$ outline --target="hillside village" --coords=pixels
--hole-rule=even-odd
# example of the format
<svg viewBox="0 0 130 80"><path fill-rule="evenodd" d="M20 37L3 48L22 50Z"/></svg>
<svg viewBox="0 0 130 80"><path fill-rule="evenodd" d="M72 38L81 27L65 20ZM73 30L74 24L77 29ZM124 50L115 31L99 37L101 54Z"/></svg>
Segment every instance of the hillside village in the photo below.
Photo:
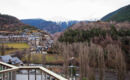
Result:
<svg viewBox="0 0 130 80"><path fill-rule="evenodd" d="M4 43L25 43L29 45L29 48L27 49L29 49L31 54L40 54L38 53L43 54L47 54L47 50L50 48L51 48L53 41L50 35L38 32L34 33L29 33L28 35L28 32L24 32L24 33L18 35L14 34L10 34L6 36L5 35L5 34L2 35L1 33L0 38L0 43L4 45ZM3 60L6 58L8 58L8 61L10 60L11 56L12 55L8 56L10 55L4 55L2 56L1 56L3 61L6 62L7 62L7 60ZM17 56L16 58L18 59ZM0 46L1 48L1 44ZM5 47L6 49L6 46ZM15 52L14 53L15 55Z"/></svg>

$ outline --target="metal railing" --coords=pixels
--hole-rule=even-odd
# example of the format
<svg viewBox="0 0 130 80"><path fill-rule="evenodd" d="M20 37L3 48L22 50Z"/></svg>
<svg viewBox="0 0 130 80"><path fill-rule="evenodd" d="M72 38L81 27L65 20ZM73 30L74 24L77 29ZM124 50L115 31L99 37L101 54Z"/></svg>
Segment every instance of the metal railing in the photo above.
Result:
<svg viewBox="0 0 130 80"><path fill-rule="evenodd" d="M34 74L35 77L35 80L37 80L36 76L37 78L37 71L36 73L37 70L41 71L41 80L69 80L67 79L66 79L63 77L45 68L40 66L23 66L17 67L6 63L0 62L0 69L1 67L0 74L0 80L16 80L16 72L22 70L27 70L28 72L27 76L28 74L28 79L26 80L31 80L30 77L30 72L28 71L32 70L36 70L34 72L35 76ZM43 77L44 75L44 79Z"/></svg>

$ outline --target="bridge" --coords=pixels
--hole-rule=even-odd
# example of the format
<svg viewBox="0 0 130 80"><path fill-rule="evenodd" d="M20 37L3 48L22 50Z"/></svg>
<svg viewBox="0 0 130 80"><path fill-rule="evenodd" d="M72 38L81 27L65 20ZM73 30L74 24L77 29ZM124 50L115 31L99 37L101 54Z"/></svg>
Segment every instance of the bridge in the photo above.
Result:
<svg viewBox="0 0 130 80"><path fill-rule="evenodd" d="M69 80L65 78L47 69L43 67L39 66L21 66L19 67L12 65L2 62L0 62L0 69L1 67L0 72L0 80L21 80L19 79L23 77L17 77L17 72L20 72L22 70L26 70L27 71L26 75L27 75L26 79L23 80L32 80L31 78L32 74L30 71L34 70L33 71L33 80L35 80ZM40 78L37 78L38 77Z"/></svg>

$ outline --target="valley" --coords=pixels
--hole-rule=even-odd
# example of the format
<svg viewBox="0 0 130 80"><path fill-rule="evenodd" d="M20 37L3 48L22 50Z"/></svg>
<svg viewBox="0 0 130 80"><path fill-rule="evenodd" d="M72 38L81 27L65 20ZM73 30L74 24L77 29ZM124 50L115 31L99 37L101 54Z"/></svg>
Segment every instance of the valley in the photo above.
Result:
<svg viewBox="0 0 130 80"><path fill-rule="evenodd" d="M115 11L110 13L98 20L93 21L85 20L81 20L59 21L60 22L46 20L38 18L34 19L19 19L13 16L2 14L0 14L0 80L24 80L22 79L31 80L87 80L130 80L130 5L126 6L122 7ZM15 76L11 78L9 76Z"/></svg>

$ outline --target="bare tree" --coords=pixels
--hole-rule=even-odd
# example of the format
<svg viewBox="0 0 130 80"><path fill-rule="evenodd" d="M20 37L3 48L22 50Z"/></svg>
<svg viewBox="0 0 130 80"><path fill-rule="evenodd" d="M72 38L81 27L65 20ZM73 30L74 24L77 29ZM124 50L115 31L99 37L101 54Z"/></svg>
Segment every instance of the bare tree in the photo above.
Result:
<svg viewBox="0 0 130 80"><path fill-rule="evenodd" d="M44 53L42 56L42 64L45 68L46 66L45 67L46 62L46 55Z"/></svg>
<svg viewBox="0 0 130 80"><path fill-rule="evenodd" d="M28 66L29 66L31 59L31 57L30 48L28 49L26 55L27 53L27 62Z"/></svg>
<svg viewBox="0 0 130 80"><path fill-rule="evenodd" d="M5 55L5 48L4 43L2 43L1 48L1 55Z"/></svg>
<svg viewBox="0 0 130 80"><path fill-rule="evenodd" d="M99 73L99 80L104 80L104 77L105 67L104 54L103 49L101 48L97 48L98 50L97 54L98 52L98 61Z"/></svg>
<svg viewBox="0 0 130 80"><path fill-rule="evenodd" d="M114 64L112 66L116 69L117 73L117 80L125 80L126 68L126 63L123 53L121 49L118 45L111 45L113 44L107 46L107 47L109 54L108 55L108 59L113 59L114 60L109 63ZM110 61L111 60L109 60L109 61Z"/></svg>
<svg viewBox="0 0 130 80"><path fill-rule="evenodd" d="M114 67L112 68L115 69L117 73L118 80L125 80L126 66L126 65L123 53L120 48L119 45L111 44L110 44L106 47L104 48L99 45L94 44L90 42L89 44L87 43L75 43L71 44L65 43L58 43L58 48L57 46L58 53L62 53L64 60L64 65L63 69L64 71L65 77L69 78L70 77L69 72L68 65L69 67L70 62L70 58L73 57L77 59L78 59L80 70L79 68L80 74L80 80L86 79L91 80L95 80L95 75L97 75L93 72L96 70L98 71L99 80L104 80L105 78L105 72L107 68L110 69L110 67ZM73 62L72 64L74 64Z"/></svg>
<svg viewBox="0 0 130 80"><path fill-rule="evenodd" d="M64 59L64 67L63 68L66 79L67 78L69 77L68 73L69 75L69 70L68 72L69 68L68 70L69 62L69 49L67 45L63 44L63 52L62 52Z"/></svg>

